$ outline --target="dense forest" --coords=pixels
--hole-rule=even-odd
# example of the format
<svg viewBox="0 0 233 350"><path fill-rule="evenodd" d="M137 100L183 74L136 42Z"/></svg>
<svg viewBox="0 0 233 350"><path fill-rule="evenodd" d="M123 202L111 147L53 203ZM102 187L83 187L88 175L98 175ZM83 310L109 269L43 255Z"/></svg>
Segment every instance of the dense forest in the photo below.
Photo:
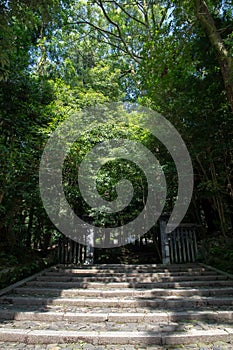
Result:
<svg viewBox="0 0 233 350"><path fill-rule="evenodd" d="M199 240L206 242L207 252L220 257L233 264L233 151L232 147L233 131L233 9L231 0L177 0L171 1L137 0L133 1L117 0L47 0L0 1L0 151L1 166L0 179L0 243L2 264L9 262L10 257L16 263L25 252L35 248L45 251L55 243L60 234L48 217L42 203L39 188L39 164L46 141L59 124L71 115L85 108L112 102L126 102L137 103L160 113L176 127L186 144L192 160L194 171L194 189L191 203L185 219L199 225ZM132 162L120 161L110 162L101 169L98 180L98 192L107 200L112 201L116 195L115 186L122 176L126 176L132 183L136 194L129 210L123 212L121 217L102 214L88 207L79 192L75 169L89 150L100 141L118 136L139 141L156 154L166 175L168 186L166 213L171 211L177 196L177 174L173 161L164 147L149 134L137 128L133 123L126 128L109 123L101 130L95 129L89 134L84 133L76 143L67 157L63 169L65 193L75 211L83 218L88 216L97 225L112 225L135 216L144 203L147 186L143 173Z"/></svg>

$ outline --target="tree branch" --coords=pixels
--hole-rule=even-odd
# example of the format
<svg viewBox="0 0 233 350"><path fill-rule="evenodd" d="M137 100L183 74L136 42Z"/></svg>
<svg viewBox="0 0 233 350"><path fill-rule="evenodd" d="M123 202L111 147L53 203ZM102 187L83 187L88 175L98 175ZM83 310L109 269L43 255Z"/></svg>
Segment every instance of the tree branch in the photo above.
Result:
<svg viewBox="0 0 233 350"><path fill-rule="evenodd" d="M118 35L116 35L116 34L112 32L99 27L96 25L88 21L82 20L81 21L71 22L67 23L67 25L80 24L85 24L92 27L98 31L102 33L107 33L105 34L113 36L117 39L119 39Z"/></svg>
<svg viewBox="0 0 233 350"><path fill-rule="evenodd" d="M88 25L98 31L101 35L107 39L110 37L108 36L113 36L117 41L118 39L119 44L122 43L122 38L120 37L116 34L112 32L99 27L96 25L88 21L81 20L81 21L67 23L67 25L80 24ZM124 47L115 44L111 41L106 41L102 40L103 43L106 43L111 46L125 53L126 54L130 55L130 56L135 62L139 63L142 58L142 57L134 53L131 53L128 48L126 43L124 46ZM106 37L105 35L106 33Z"/></svg>
<svg viewBox="0 0 233 350"><path fill-rule="evenodd" d="M118 3L114 0L113 1L111 0L107 2L113 3L121 9L127 16L140 24L145 26L146 24L142 21L138 19L139 18L133 16L128 12L125 10L123 6Z"/></svg>
<svg viewBox="0 0 233 350"><path fill-rule="evenodd" d="M159 23L159 28L160 30L163 24L169 9L171 6L171 5L170 1L169 1L165 9L162 17Z"/></svg>
<svg viewBox="0 0 233 350"><path fill-rule="evenodd" d="M102 43L108 44L108 45L113 47L120 51L121 51L125 54L128 55L128 52L122 47L115 44L112 41L110 42L107 40L110 39L102 34L103 38L106 38L106 40L101 40ZM97 39L94 36L90 35L88 36L94 39ZM136 57L139 59L142 59L142 57L137 55Z"/></svg>
<svg viewBox="0 0 233 350"><path fill-rule="evenodd" d="M135 62L139 63L140 61L136 55L129 50L128 45L124 39L123 35L122 34L121 30L118 24L119 23L114 22L107 13L104 7L102 0L96 0L95 2L101 9L104 15L108 22L114 26L117 29L118 35L117 37L120 39L125 49L129 55Z"/></svg>

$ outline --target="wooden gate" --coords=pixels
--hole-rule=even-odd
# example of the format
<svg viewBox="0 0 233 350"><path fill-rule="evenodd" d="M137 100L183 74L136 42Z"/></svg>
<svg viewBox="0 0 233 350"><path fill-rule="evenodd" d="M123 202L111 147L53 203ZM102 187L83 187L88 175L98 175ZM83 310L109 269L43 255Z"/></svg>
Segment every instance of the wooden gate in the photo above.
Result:
<svg viewBox="0 0 233 350"><path fill-rule="evenodd" d="M160 218L160 236L161 240L162 260L163 264L178 263L182 263L195 262L197 255L197 238L196 240L197 225L193 224L180 224L175 230L170 233L166 233L166 228L167 220L164 218Z"/></svg>
<svg viewBox="0 0 233 350"><path fill-rule="evenodd" d="M182 224L168 235L169 246L170 256L170 263L178 263L195 262L197 255L197 249L196 230L196 226L188 224Z"/></svg>

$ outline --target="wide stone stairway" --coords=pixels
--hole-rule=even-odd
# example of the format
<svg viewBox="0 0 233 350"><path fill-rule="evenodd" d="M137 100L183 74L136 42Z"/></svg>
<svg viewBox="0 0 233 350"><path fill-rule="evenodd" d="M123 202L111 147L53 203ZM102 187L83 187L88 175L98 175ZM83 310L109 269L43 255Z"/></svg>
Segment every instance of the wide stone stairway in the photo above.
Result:
<svg viewBox="0 0 233 350"><path fill-rule="evenodd" d="M164 349L176 347L180 345L222 342L233 349L233 280L228 276L208 267L197 264L188 264L184 265L114 265L70 266L66 267L60 265L46 270L0 297L0 342L11 343L41 344L41 349L46 349L46 344L81 344L80 349L86 344L92 344L90 349L102 349L109 344L114 345L111 349L131 349L146 348L150 346L154 349L162 345Z"/></svg>

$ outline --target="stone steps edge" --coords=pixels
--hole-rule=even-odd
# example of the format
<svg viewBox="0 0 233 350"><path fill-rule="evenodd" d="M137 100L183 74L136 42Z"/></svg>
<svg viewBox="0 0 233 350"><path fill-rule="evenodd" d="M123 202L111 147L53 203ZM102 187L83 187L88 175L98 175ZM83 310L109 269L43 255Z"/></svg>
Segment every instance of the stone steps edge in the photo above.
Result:
<svg viewBox="0 0 233 350"><path fill-rule="evenodd" d="M112 332L106 332L84 331L80 332L74 331L63 331L41 330L6 329L0 329L0 341L9 342L18 342L32 344L70 343L74 343L78 341L84 341L88 343L92 343L94 345L115 344L146 345L144 344L163 345L191 344L197 342L213 342L221 340L232 343L233 341L233 330L229 328L222 330L217 329L211 330L199 331L176 334L164 334L153 332L120 332L116 331Z"/></svg>
<svg viewBox="0 0 233 350"><path fill-rule="evenodd" d="M104 290L106 289L68 289L59 291L55 288L20 287L13 290L13 294L35 294L44 295L48 294L55 297L58 296L74 296L88 296L105 297L114 295L118 297L123 296L173 296L187 296L192 295L206 296L229 295L233 295L233 291L232 287L225 287L219 288L215 287L198 289L196 288L184 289L180 288L174 289L169 288L169 289L160 288L156 289L145 289L147 290L139 289L136 290L131 288L117 289L111 290L113 289Z"/></svg>
<svg viewBox="0 0 233 350"><path fill-rule="evenodd" d="M9 304L20 305L64 305L68 306L73 305L87 307L97 307L101 306L108 307L118 307L122 308L127 307L159 307L159 306L172 308L173 307L193 307L216 306L233 306L233 297L218 298L214 297L202 297L201 299L181 298L180 299L176 298L150 299L141 299L137 300L133 299L129 299L111 298L103 300L94 298L54 298L32 297L14 297L9 296L2 299L0 299L0 304L5 305Z"/></svg>
<svg viewBox="0 0 233 350"><path fill-rule="evenodd" d="M104 321L112 322L116 321L127 322L133 322L135 323L145 321L149 321L153 323L162 322L168 323L181 320L184 321L192 320L194 318L198 320L233 321L233 311L193 311L189 312L185 311L177 312L150 312L146 313L134 312L116 313L112 312L106 313L97 313L89 312L91 313L65 312L35 312L7 310L1 310L0 320L13 320L17 321L22 320L46 321L48 322L56 320L57 321L77 321L79 320L93 322L106 322Z"/></svg>

